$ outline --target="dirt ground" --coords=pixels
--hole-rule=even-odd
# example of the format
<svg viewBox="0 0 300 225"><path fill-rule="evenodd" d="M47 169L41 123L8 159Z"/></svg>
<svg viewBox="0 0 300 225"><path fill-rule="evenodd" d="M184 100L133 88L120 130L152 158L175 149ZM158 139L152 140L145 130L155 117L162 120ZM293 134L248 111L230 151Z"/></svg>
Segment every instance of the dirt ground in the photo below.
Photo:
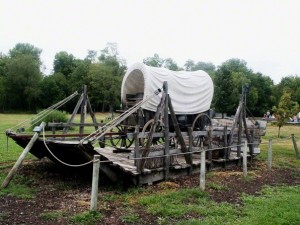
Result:
<svg viewBox="0 0 300 225"><path fill-rule="evenodd" d="M89 210L91 187L91 176L86 176L86 172L92 171L78 171L75 173L69 170L63 169L48 161L44 160L27 162L20 171L22 175L28 177L27 183L37 190L36 198L27 200L9 196L0 197L0 224L71 224L67 218L75 214ZM264 164L260 162L253 162L248 169L249 175L248 179L243 179L242 167L232 167L209 172L206 181L207 185L206 190L214 201L221 202L229 202L235 204L243 204L239 198L242 193L257 195L264 185L271 185L271 186L283 184L296 185L300 185L300 174L291 169L276 169L268 170ZM122 207L124 203L115 201L106 205L105 209L100 212L105 216L98 224L124 224L120 218L127 212ZM199 187L199 174L182 177L146 187L151 189L155 192L167 186L172 187ZM137 205L134 210L139 216L144 224L156 224L157 218L147 212ZM100 197L102 192L106 194L120 192L120 187L117 188L104 179L100 181ZM63 216L59 219L45 220L42 215L54 211L63 212ZM218 187L227 187L225 188L215 188Z"/></svg>

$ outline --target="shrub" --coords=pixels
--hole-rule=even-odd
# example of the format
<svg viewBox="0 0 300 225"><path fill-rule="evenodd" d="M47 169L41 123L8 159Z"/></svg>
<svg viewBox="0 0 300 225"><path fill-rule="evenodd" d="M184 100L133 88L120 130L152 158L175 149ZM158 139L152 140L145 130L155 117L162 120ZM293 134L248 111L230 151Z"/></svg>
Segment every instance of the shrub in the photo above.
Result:
<svg viewBox="0 0 300 225"><path fill-rule="evenodd" d="M55 122L56 123L64 123L68 121L67 113L64 111L55 110L53 111L41 120L44 122L49 123ZM41 121L37 122L33 124L32 122L31 125L32 123L32 128L35 128L33 127L39 125L39 124ZM45 130L49 130L49 128L45 128ZM61 127L60 129L62 129Z"/></svg>

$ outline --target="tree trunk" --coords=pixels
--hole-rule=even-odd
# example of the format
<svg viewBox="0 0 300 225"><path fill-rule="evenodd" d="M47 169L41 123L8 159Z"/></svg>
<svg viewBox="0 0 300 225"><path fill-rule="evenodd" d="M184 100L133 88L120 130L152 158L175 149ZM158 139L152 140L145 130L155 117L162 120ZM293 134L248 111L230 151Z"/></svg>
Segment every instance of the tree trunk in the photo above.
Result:
<svg viewBox="0 0 300 225"><path fill-rule="evenodd" d="M280 131L281 127L279 126L278 134L278 138L280 138Z"/></svg>

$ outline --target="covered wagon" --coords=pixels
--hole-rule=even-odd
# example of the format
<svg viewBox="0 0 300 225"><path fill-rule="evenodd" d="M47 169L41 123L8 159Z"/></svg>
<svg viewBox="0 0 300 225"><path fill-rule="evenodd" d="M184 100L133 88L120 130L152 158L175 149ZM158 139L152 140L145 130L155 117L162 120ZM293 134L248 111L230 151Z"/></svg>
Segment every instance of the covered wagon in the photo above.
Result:
<svg viewBox="0 0 300 225"><path fill-rule="evenodd" d="M121 96L122 108L125 109L129 108L138 102L146 98L159 88L162 88L163 82L168 82L168 92L172 101L173 107L178 121L182 127L191 126L200 113L207 113L210 108L213 96L214 86L211 77L206 72L201 70L195 71L173 71L163 68L150 67L142 63L134 63L128 70L123 79L121 90ZM148 121L152 119L154 115L160 100L159 96L151 99L142 105L143 113L142 111L143 119L140 125L145 125ZM126 121L130 124L135 123L134 121Z"/></svg>
<svg viewBox="0 0 300 225"><path fill-rule="evenodd" d="M148 66L142 63L134 63L127 71L123 79L121 89L121 94L122 112L126 111L140 102L144 101L139 110L131 116L124 120L121 125L117 126L119 136L115 138L111 137L112 143L115 147L123 147L127 148L132 144L133 139L128 140L126 134L134 132L135 126L139 124L141 132L146 132L150 130L153 123L155 114L162 97L158 95L153 98L148 99L155 91L162 88L164 82L168 83L168 93L171 99L175 115L181 130L186 131L189 126L194 130L203 130L206 125L210 124L210 119L208 115L213 96L214 87L211 77L204 71L172 71L165 68L160 68ZM156 132L162 130L164 125L161 118L161 126L158 125ZM174 126L170 118L169 130L174 132Z"/></svg>

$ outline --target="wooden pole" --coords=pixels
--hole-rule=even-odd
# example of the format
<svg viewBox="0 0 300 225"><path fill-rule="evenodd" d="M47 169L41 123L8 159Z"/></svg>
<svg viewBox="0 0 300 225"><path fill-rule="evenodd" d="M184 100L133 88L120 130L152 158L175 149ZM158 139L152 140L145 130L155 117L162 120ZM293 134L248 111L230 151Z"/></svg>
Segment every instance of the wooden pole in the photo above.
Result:
<svg viewBox="0 0 300 225"><path fill-rule="evenodd" d="M87 87L85 84L83 87L84 92L83 90L83 99L81 105L81 109L80 124L84 124L86 115L87 103ZM84 125L81 125L79 128L79 133L82 134L84 133Z"/></svg>
<svg viewBox="0 0 300 225"><path fill-rule="evenodd" d="M164 105L164 110L163 114L164 122L164 129L165 143L164 154L166 155L164 160L165 174L165 179L168 179L169 175L170 160L169 151L169 139L170 141L169 134L169 126L168 107L168 83L165 81L164 80L163 87L164 93L162 94L166 95Z"/></svg>
<svg viewBox="0 0 300 225"><path fill-rule="evenodd" d="M134 157L136 158L140 158L140 153L139 138L138 139L139 131L139 125L136 125L135 130L134 136L135 144L134 153ZM141 171L141 163L140 159L135 159L134 162L135 165L137 169L137 172L140 173Z"/></svg>
<svg viewBox="0 0 300 225"><path fill-rule="evenodd" d="M204 191L205 189L205 180L206 164L206 152L202 147L201 154L201 159L200 174L200 189Z"/></svg>
<svg viewBox="0 0 300 225"><path fill-rule="evenodd" d="M90 211L97 211L98 193L98 185L99 177L100 159L100 155L94 155L93 168L92 188L91 196L91 200Z"/></svg>
<svg viewBox="0 0 300 225"><path fill-rule="evenodd" d="M173 106L171 100L170 96L168 94L168 105L170 112L170 113L174 128L175 128L176 136L179 142L181 147L181 151L184 152L188 152L183 136L182 136L180 128L177 120ZM188 164L192 165L192 159L191 155L187 154L184 155L184 156L187 163ZM192 136L192 133L189 133L189 136ZM190 147L192 147L191 144ZM192 129L191 130L192 132Z"/></svg>
<svg viewBox="0 0 300 225"><path fill-rule="evenodd" d="M193 131L191 127L188 127L189 141L189 146L188 150L191 154L193 152ZM189 176L190 175L192 174L193 166L193 156L194 155L190 154L189 155L188 159L190 159L190 167L188 171Z"/></svg>
<svg viewBox="0 0 300 225"><path fill-rule="evenodd" d="M268 148L268 162L267 163L268 169L271 169L272 165L272 141L270 138Z"/></svg>
<svg viewBox="0 0 300 225"><path fill-rule="evenodd" d="M45 127L46 123L44 122L42 122L39 127L39 130L35 132L35 133L28 144L27 145L19 157L17 161L3 182L1 187L4 188L6 188L14 176L17 172L17 171L21 165L27 154L30 150L38 138L41 130Z"/></svg>
<svg viewBox="0 0 300 225"><path fill-rule="evenodd" d="M78 101L74 109L72 114L67 123L68 124L72 123L78 111L78 110L82 103L83 99L84 98L83 93L82 93L79 100ZM66 126L63 131L63 134L66 134L68 132L69 128L69 126Z"/></svg>
<svg viewBox="0 0 300 225"><path fill-rule="evenodd" d="M245 179L247 176L247 152L248 146L247 141L245 141L243 151L243 175Z"/></svg>
<svg viewBox="0 0 300 225"><path fill-rule="evenodd" d="M225 146L224 151L224 157L222 158L226 159L229 159L228 148L227 149L228 145L228 141L227 130L227 125L225 125L224 128L224 148ZM224 162L226 162L225 160Z"/></svg>
<svg viewBox="0 0 300 225"><path fill-rule="evenodd" d="M300 159L300 156L297 145L294 134L291 134L292 138L292 143L293 141L294 148L296 155L297 159Z"/></svg>

